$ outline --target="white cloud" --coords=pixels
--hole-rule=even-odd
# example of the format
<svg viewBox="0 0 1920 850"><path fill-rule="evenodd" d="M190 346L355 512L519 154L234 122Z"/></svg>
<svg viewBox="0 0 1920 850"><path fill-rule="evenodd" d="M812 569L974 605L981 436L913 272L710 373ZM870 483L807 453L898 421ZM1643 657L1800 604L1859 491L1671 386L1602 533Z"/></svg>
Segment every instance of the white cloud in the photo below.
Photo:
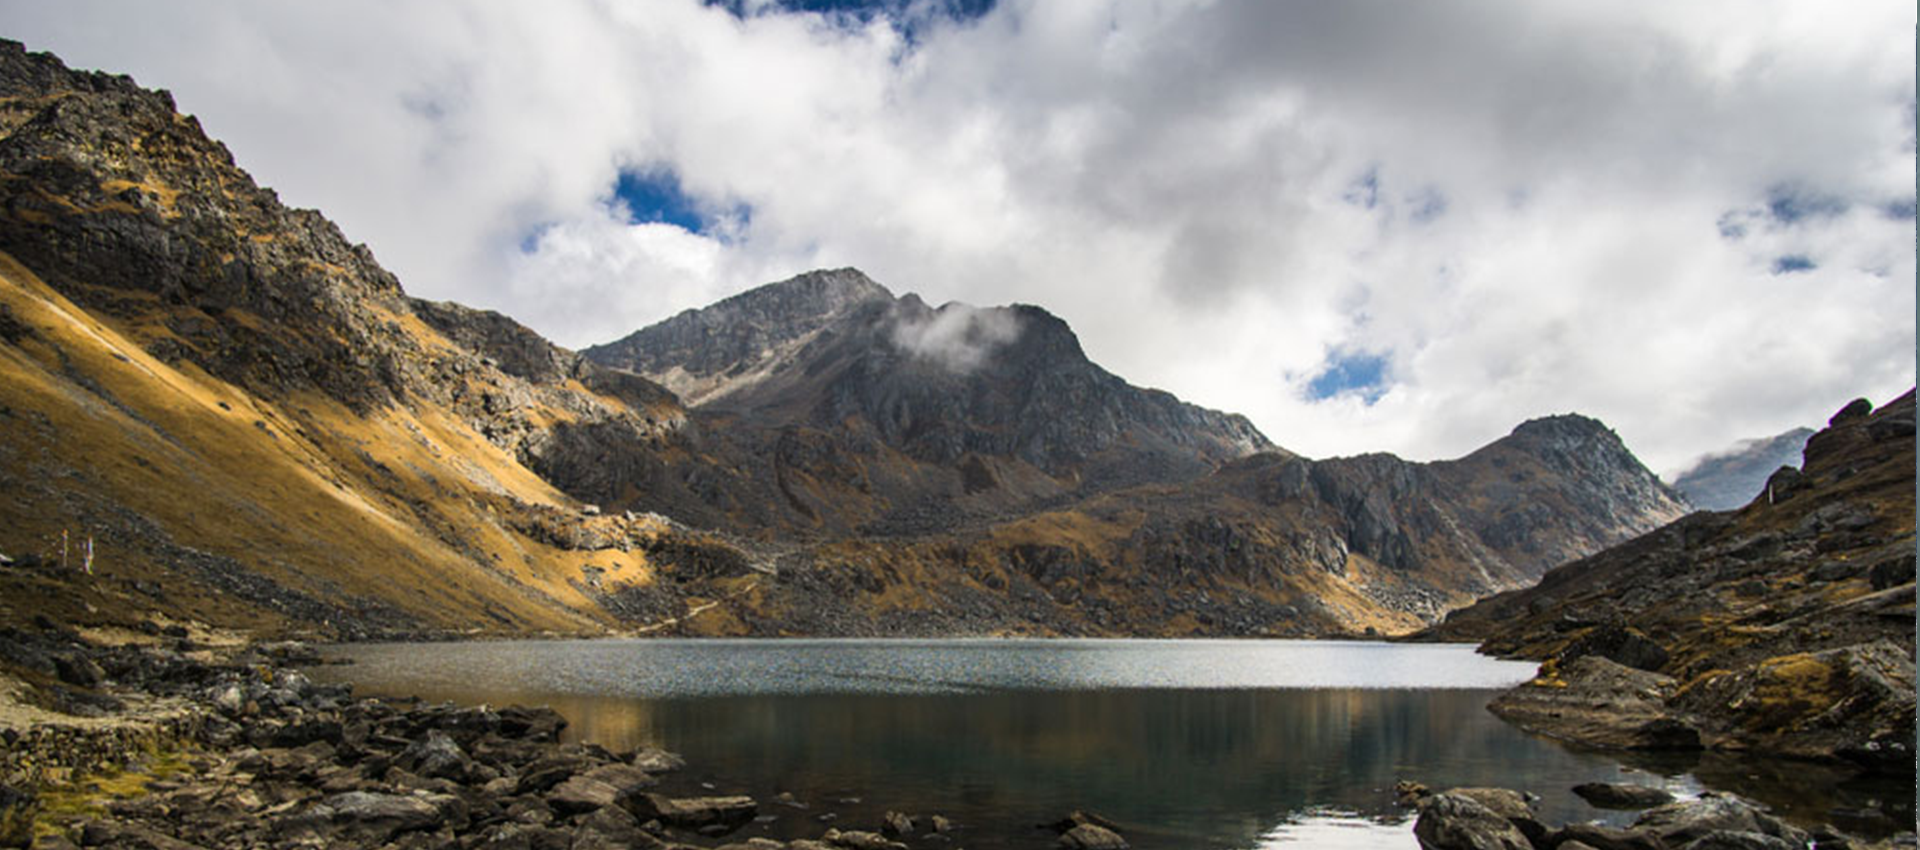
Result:
<svg viewBox="0 0 1920 850"><path fill-rule="evenodd" d="M918 30L913 46L882 20L860 28L802 15L734 16L690 2L497 4L345 2L314 6L3 0L7 34L80 65L134 73L144 84L168 87L255 175L293 203L322 208L422 295L504 310L570 346L605 341L680 310L813 267L858 266L892 289L978 304L1034 302L1070 321L1094 359L1128 379L1251 416L1278 443L1314 455L1385 449L1420 458L1461 454L1535 415L1576 410L1606 419L1655 468L1823 417L1855 394L1883 400L1914 382L1914 226L1878 210L1913 198L1913 8L1809 1L1567 4L1458 0L1402 5L1176 2L1006 2L978 22ZM620 168L670 168L695 198L751 216L716 234L626 221L607 205ZM1381 354L1391 382L1372 405L1353 395L1313 402L1304 389L1335 352ZM1770 195L1785 186L1845 201L1846 211L1783 223L1765 215ZM1814 268L1774 275L1781 256L1805 256ZM1719 233L1729 211L1750 226L1736 239Z"/></svg>
<svg viewBox="0 0 1920 850"><path fill-rule="evenodd" d="M914 356L931 361L952 372L967 373L979 368L999 348L1016 340L1021 332L1021 325L1016 314L1006 308L982 309L958 303L950 303L923 315L905 314L896 317L890 336L892 342L900 349Z"/></svg>

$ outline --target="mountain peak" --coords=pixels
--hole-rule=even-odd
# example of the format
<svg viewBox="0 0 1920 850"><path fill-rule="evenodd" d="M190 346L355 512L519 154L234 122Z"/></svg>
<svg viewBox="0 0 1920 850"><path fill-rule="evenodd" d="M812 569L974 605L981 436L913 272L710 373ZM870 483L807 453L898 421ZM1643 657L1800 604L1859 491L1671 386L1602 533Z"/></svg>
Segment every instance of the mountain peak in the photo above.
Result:
<svg viewBox="0 0 1920 850"><path fill-rule="evenodd" d="M1597 419L1576 413L1566 413L1535 418L1521 423L1513 429L1511 436L1529 439L1563 440L1578 439L1604 439L1618 442L1619 438L1606 424Z"/></svg>
<svg viewBox="0 0 1920 850"><path fill-rule="evenodd" d="M856 268L846 267L837 269L820 269L806 272L785 280L766 284L717 302L713 308L751 309L756 312L777 308L784 316L795 317L835 315L851 306L872 301L893 300L894 294Z"/></svg>

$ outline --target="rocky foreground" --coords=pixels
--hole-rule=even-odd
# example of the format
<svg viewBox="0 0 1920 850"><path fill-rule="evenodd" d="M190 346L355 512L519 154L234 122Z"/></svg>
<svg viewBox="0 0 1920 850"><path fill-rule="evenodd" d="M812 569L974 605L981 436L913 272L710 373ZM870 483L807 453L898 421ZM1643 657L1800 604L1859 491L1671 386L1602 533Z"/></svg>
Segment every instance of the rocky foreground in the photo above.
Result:
<svg viewBox="0 0 1920 850"><path fill-rule="evenodd" d="M829 828L815 816L816 838L783 841L736 835L783 808L803 808L787 794L762 802L675 780L680 757L652 748L616 753L592 743L560 741L567 720L549 708L461 707L354 698L344 686L318 686L291 666L318 663L319 656L301 643L210 648L176 625L115 647L45 620L37 630L0 629L0 689L7 696L0 717L0 847L101 847L149 850L280 847L567 850L718 847L750 850L907 850L906 840L945 845L966 830L943 817L887 812L879 823ZM1034 846L1125 848L1116 826L1097 816L1076 812L1035 832Z"/></svg>
<svg viewBox="0 0 1920 850"><path fill-rule="evenodd" d="M1829 850L1852 848L1914 846L1913 833L1871 845L1828 828L1804 830L1773 816L1760 806L1731 795L1704 794L1699 799L1677 800L1662 790L1629 785L1591 784L1577 786L1574 791L1597 807L1641 811L1627 827L1615 827L1583 822L1551 827L1538 820L1533 794L1502 788L1458 788L1436 794L1417 784L1402 783L1403 801L1419 809L1414 831L1422 850L1790 850L1813 847Z"/></svg>

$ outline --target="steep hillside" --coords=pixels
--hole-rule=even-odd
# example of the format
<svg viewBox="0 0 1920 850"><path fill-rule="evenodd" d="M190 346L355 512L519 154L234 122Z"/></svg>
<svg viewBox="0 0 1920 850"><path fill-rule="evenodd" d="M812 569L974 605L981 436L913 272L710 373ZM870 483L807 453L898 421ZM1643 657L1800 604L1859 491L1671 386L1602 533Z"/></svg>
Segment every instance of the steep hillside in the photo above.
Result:
<svg viewBox="0 0 1920 850"><path fill-rule="evenodd" d="M1730 510L1744 506L1761 490L1769 476L1782 466L1797 466L1807 440L1815 431L1807 428L1796 428L1770 438L1745 441L1727 451L1706 456L1673 478L1672 486L1697 507L1708 510Z"/></svg>
<svg viewBox="0 0 1920 850"><path fill-rule="evenodd" d="M144 91L123 77L69 72L53 57L0 44L0 368L6 391L0 414L0 548L16 562L3 603L8 620L39 611L137 619L148 612L273 629L369 630L447 628L598 630L613 622L583 583L586 554L556 545L539 529L578 503L531 472L558 423L592 424L634 446L670 440L684 413L665 390L585 364L501 317L411 301L393 278L316 213L285 209L161 93ZM94 542L93 577L76 578L79 545Z"/></svg>
<svg viewBox="0 0 1920 850"><path fill-rule="evenodd" d="M1915 405L1912 391L1875 411L1866 400L1855 401L1806 442L1803 467L1778 469L1755 500L1735 512L1701 512L1636 540L1552 570L1533 588L1505 593L1450 615L1432 634L1445 639L1483 639L1483 651L1544 660L1539 679L1496 700L1494 711L1541 731L1596 745L1643 748L1700 747L1755 750L1807 758L1847 761L1869 769L1911 774L1914 764L1914 577Z"/></svg>
<svg viewBox="0 0 1920 850"><path fill-rule="evenodd" d="M1132 386L1088 362L1067 324L1037 308L930 307L847 270L805 274L672 319L586 357L557 347L504 315L416 299L318 213L286 209L162 94L5 43L0 60L0 554L0 624L45 615L104 626L180 621L351 636L424 630L627 632L650 634L1339 634L1413 629L1477 595L1522 585L1553 564L1668 522L1682 509L1604 426L1575 416L1536 421L1466 459L1424 466L1381 455L1310 462L1275 448L1245 421Z"/></svg>

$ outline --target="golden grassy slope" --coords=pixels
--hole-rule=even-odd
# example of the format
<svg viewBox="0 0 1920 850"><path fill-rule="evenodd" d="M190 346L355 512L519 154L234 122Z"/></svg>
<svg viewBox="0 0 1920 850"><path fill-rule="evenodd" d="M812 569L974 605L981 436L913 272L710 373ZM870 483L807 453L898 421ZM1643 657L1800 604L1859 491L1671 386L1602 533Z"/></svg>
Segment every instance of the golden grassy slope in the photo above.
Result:
<svg viewBox="0 0 1920 850"><path fill-rule="evenodd" d="M327 600L368 599L390 606L430 627L576 631L601 629L605 615L572 584L593 554L560 550L513 531L500 516L518 504L565 505L571 501L442 408L390 406L364 418L314 392L266 402L185 362L172 366L150 356L134 338L167 331L151 318L134 329L87 312L51 288L9 255L0 254L0 304L27 333L0 348L0 380L7 387L0 440L10 471L67 499L0 499L1 552L57 556L58 535L97 537L97 571L105 577L161 583L168 600L127 600L213 621L242 623L269 630L287 627L286 617L196 588L200 580L156 559L157 549L141 534L115 528L115 505L149 520L178 544L237 561L290 589ZM615 579L644 580L645 561L636 553L618 559ZM430 349L450 345L418 322L407 328ZM28 615L29 600L9 600L9 614Z"/></svg>

